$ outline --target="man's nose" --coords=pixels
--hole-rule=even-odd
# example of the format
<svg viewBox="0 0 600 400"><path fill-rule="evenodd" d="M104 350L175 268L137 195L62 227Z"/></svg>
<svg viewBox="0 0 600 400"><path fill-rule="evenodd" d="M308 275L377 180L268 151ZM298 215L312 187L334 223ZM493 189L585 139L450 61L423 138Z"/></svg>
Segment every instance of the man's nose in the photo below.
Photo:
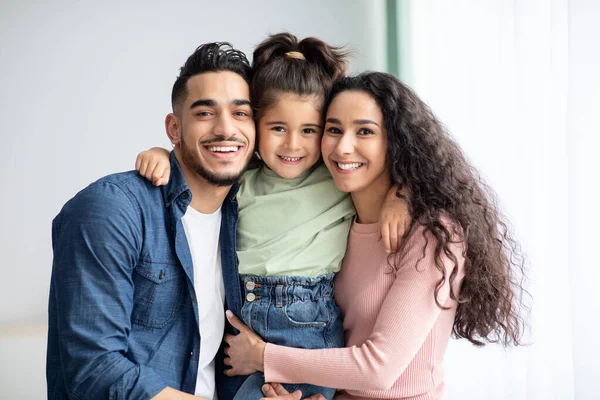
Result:
<svg viewBox="0 0 600 400"><path fill-rule="evenodd" d="M228 137L235 133L235 125L232 116L227 113L221 113L217 116L217 120L215 125L214 130L215 135L220 135Z"/></svg>

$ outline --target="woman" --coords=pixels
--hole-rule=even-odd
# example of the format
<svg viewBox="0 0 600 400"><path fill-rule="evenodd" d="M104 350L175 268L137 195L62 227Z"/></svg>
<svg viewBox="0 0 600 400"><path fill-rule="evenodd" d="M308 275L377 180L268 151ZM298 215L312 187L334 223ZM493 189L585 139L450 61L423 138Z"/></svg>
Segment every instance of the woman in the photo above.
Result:
<svg viewBox="0 0 600 400"><path fill-rule="evenodd" d="M322 146L322 156L338 188L350 194L358 212L349 236L348 247L341 271L336 278L336 298L344 316L346 348L314 350L291 348L265 343L228 312L229 321L242 332L238 336L226 336L228 374L233 375L264 371L266 381L288 383L303 382L342 389L335 399L441 399L444 389L442 361L450 335L466 339L479 346L487 342L519 345L524 323L519 315L523 290L520 279L523 275L523 263L516 243L509 235L494 202L492 193L430 110L408 87L389 74L366 73L356 77L346 78L335 84L331 94ZM377 225L381 208L388 191L395 184L405 188L410 195L410 211L413 222L398 252L388 256L377 239Z"/></svg>

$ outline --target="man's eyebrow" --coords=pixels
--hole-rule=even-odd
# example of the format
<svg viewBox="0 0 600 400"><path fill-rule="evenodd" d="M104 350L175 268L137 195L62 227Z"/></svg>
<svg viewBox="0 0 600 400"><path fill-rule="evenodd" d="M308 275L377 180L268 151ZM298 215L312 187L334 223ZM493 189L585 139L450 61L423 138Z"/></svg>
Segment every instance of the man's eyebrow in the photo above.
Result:
<svg viewBox="0 0 600 400"><path fill-rule="evenodd" d="M196 107L203 106L211 107L215 107L217 103L214 100L210 99L201 99L197 100L190 105L190 109L192 109Z"/></svg>
<svg viewBox="0 0 600 400"><path fill-rule="evenodd" d="M251 104L249 100L245 99L235 99L237 100L233 100L231 104L235 106L242 106L246 105L250 106Z"/></svg>

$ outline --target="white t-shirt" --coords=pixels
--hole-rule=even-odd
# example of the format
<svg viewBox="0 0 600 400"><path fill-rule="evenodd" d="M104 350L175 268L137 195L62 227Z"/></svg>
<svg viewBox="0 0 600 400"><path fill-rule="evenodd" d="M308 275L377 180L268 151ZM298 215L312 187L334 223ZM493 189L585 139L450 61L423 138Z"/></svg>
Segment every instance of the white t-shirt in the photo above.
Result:
<svg viewBox="0 0 600 400"><path fill-rule="evenodd" d="M215 385L215 357L221 344L225 326L224 305L225 293L222 270L219 241L221 221L221 207L214 214L202 214L189 206L182 220L193 262L194 272L194 286L197 299L201 342L195 395L208 399L217 400Z"/></svg>

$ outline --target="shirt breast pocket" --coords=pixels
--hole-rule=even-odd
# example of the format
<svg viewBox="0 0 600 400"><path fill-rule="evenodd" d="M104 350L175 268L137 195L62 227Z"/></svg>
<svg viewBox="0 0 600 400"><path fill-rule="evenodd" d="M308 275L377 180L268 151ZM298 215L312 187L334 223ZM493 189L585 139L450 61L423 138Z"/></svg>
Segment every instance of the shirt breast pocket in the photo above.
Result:
<svg viewBox="0 0 600 400"><path fill-rule="evenodd" d="M180 266L163 263L144 261L134 269L133 277L134 287L134 302L132 316L132 323L146 328L159 329L163 328L171 322L181 310L183 303L185 280L185 275Z"/></svg>

